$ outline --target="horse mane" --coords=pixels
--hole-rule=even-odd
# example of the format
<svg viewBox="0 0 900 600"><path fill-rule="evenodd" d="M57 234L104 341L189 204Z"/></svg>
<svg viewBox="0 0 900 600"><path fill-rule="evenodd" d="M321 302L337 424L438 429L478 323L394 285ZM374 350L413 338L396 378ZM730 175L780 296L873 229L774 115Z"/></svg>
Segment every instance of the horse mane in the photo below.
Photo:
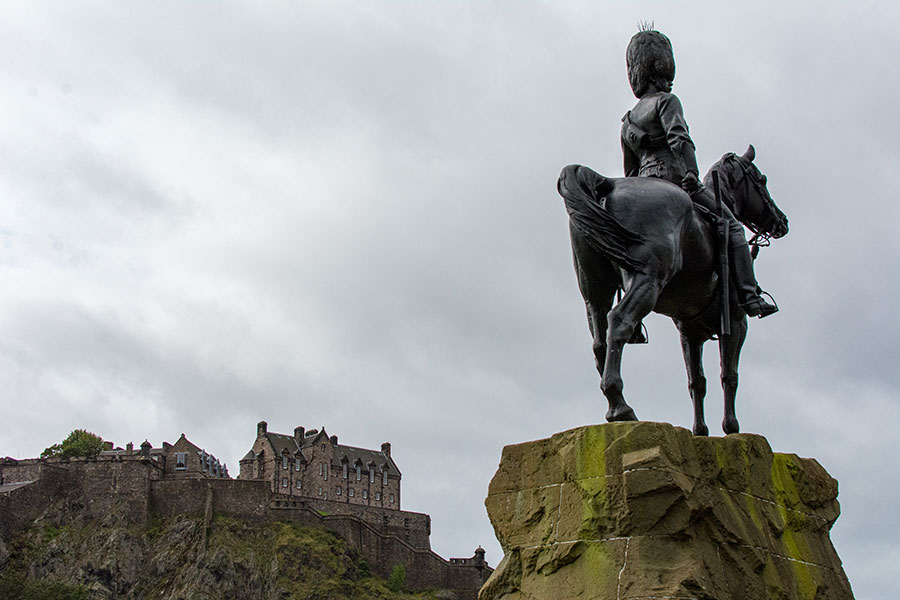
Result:
<svg viewBox="0 0 900 600"><path fill-rule="evenodd" d="M703 186L708 189L710 193L714 193L713 178L713 172L718 172L720 183L720 193L722 202L734 213L736 208L736 198L734 192L734 180L732 172L728 165L731 162L737 160L737 155L731 152L725 154L716 162L711 166L703 179ZM739 215L735 214L736 217L740 219Z"/></svg>
<svg viewBox="0 0 900 600"><path fill-rule="evenodd" d="M571 224L588 244L601 254L613 260L627 269L641 273L647 268L647 260L635 257L627 251L629 247L644 241L644 236L625 227L605 208L604 198L612 189L613 185L611 181L587 167L579 165L569 165L563 169L558 182L558 191L564 199Z"/></svg>

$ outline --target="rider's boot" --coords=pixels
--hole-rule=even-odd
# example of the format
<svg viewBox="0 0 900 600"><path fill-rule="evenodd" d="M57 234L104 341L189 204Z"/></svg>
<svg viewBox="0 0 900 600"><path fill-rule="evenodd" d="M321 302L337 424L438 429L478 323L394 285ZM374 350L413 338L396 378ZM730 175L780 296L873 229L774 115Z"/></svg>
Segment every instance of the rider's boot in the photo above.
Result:
<svg viewBox="0 0 900 600"><path fill-rule="evenodd" d="M740 306L748 316L763 318L778 311L778 307L765 301L760 295L761 291L755 277L752 257L742 231L736 233L733 228L729 228L730 234L730 256L731 278L737 290L738 300Z"/></svg>

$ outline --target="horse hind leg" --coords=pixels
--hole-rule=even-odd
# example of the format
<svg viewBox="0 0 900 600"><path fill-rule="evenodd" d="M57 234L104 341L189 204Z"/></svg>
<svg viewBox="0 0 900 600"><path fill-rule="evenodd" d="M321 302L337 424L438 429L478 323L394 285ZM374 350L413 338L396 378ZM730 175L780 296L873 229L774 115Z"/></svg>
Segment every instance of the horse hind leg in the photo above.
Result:
<svg viewBox="0 0 900 600"><path fill-rule="evenodd" d="M625 344L631 336L636 326L648 315L655 305L660 291L659 282L650 275L634 275L622 300L611 309L607 318L608 323L606 360L601 383L601 388L609 403L609 409L606 415L607 421L621 421L638 420L633 410L625 401L623 393L624 387L621 372L622 352Z"/></svg>
<svg viewBox="0 0 900 600"><path fill-rule="evenodd" d="M693 403L694 413L693 434L699 436L707 436L709 432L708 427L705 422L704 407L704 401L707 389L707 383L702 364L702 355L703 339L686 334L679 322L678 326L680 334L683 356L687 372L689 392Z"/></svg>
<svg viewBox="0 0 900 600"><path fill-rule="evenodd" d="M747 319L743 316L739 319L733 320L731 324L731 335L721 336L719 341L720 351L721 378L724 395L724 416L722 426L725 434L738 433L740 428L735 411L735 402L738 383L738 366L740 354L747 332Z"/></svg>
<svg viewBox="0 0 900 600"><path fill-rule="evenodd" d="M607 348L606 338L608 326L607 314L612 307L619 280L618 275L610 262L594 255L588 263L591 267L590 273L585 272L576 252L575 257L575 265L579 280L579 286L584 298L588 323L592 338L592 349L597 370L602 380L606 358Z"/></svg>

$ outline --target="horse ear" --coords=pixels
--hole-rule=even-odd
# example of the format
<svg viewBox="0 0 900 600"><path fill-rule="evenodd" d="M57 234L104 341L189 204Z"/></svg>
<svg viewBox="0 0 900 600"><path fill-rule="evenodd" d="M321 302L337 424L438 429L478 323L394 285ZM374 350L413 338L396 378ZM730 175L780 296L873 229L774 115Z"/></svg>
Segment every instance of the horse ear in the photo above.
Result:
<svg viewBox="0 0 900 600"><path fill-rule="evenodd" d="M751 162L754 160L755 156L755 149L752 145L749 145L747 151L743 154L743 158L744 158Z"/></svg>

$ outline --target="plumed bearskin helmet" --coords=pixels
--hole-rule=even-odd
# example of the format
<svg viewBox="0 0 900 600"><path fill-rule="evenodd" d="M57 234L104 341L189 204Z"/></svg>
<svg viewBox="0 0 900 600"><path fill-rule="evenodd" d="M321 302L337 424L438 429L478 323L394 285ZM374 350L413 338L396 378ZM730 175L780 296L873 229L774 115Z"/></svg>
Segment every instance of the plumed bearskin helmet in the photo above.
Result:
<svg viewBox="0 0 900 600"><path fill-rule="evenodd" d="M654 84L659 91L670 91L675 77L675 65L671 41L663 34L654 30L643 30L634 35L628 45L626 52L626 61L630 85L636 97L642 97L650 85Z"/></svg>

